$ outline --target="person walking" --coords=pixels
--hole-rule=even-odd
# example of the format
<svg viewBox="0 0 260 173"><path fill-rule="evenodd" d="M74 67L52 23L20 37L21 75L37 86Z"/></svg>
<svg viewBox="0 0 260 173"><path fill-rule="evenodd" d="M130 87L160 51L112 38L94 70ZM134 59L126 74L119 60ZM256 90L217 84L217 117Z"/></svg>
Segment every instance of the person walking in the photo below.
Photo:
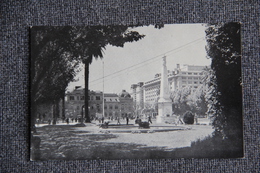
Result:
<svg viewBox="0 0 260 173"><path fill-rule="evenodd" d="M152 124L151 117L152 116L148 116L148 122Z"/></svg>
<svg viewBox="0 0 260 173"><path fill-rule="evenodd" d="M120 118L118 116L117 121L117 125L118 125L122 124L120 122Z"/></svg>
<svg viewBox="0 0 260 173"><path fill-rule="evenodd" d="M128 115L126 118L126 125L128 125L129 121Z"/></svg>

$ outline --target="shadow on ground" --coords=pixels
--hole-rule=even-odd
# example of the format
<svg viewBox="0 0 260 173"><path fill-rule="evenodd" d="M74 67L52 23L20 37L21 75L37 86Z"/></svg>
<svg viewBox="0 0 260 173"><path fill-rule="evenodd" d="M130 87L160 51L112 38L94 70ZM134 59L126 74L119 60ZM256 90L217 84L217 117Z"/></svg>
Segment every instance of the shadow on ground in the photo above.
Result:
<svg viewBox="0 0 260 173"><path fill-rule="evenodd" d="M31 145L31 160L76 160L99 159L155 159L178 158L207 158L240 157L242 156L238 149L230 147L230 143L221 142L221 140L208 137L204 140L199 140L192 143L191 147L179 148L171 150L168 150L162 147L149 147L141 145L126 143L107 143L103 141L107 139L116 138L117 136L113 134L94 134L88 131L74 131L75 126L71 125L59 126L46 126L37 128L37 133L32 136Z"/></svg>

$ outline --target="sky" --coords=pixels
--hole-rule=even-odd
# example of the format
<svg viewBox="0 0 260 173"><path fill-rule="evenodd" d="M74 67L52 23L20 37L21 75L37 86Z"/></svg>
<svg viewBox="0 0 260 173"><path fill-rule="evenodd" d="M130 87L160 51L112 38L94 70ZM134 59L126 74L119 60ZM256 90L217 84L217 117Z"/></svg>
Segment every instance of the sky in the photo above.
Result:
<svg viewBox="0 0 260 173"><path fill-rule="evenodd" d="M156 29L153 25L133 28L130 29L145 35L145 37L137 42L125 43L124 47L117 47L109 45L106 48L103 53L103 59L93 59L92 65L90 63L89 84L89 89L96 91L104 91L106 93L120 93L123 89L131 93L131 85L141 82L146 82L153 79L155 74L161 72L162 64L162 57L166 55L167 69L173 71L177 64L201 65L210 65L211 60L207 58L205 47L206 45L205 34L206 24L172 24L170 25L166 25L160 29ZM84 68L81 70L75 78L78 82L71 82L66 90L71 91L77 86L81 86L84 88L85 83L84 80Z"/></svg>

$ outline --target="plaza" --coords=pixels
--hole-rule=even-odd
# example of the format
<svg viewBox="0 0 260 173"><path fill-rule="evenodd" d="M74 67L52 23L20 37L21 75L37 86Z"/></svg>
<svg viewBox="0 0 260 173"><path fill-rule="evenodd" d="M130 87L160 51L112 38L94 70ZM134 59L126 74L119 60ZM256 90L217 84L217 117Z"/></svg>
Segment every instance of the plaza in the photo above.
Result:
<svg viewBox="0 0 260 173"><path fill-rule="evenodd" d="M37 132L34 136L39 137L41 141L39 149L33 151L37 160L64 160L87 159L122 159L126 158L130 159L139 158L152 158L153 156L157 158L168 158L175 157L173 154L176 149L181 148L190 147L193 140L194 141L199 140L211 135L213 131L212 127L209 123L209 120L205 118L199 118L199 125L193 125L157 124L155 119L152 119L153 124L150 124L150 129L139 129L137 124L134 123L134 120L130 120L128 125L126 125L126 121L122 120L120 125L115 125L117 121L110 121L108 128L102 129L98 121L94 121L84 127L77 127L75 122L67 124L68 123L59 123L56 125L40 124L36 126ZM164 127L164 131L157 130L159 127ZM117 128L112 128L116 126Z"/></svg>

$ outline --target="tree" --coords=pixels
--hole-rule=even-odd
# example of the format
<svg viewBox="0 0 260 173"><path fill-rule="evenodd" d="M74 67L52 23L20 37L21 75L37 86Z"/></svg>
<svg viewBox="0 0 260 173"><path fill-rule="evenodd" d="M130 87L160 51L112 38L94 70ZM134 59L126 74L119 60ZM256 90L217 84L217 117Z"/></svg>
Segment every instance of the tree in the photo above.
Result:
<svg viewBox="0 0 260 173"><path fill-rule="evenodd" d="M203 76L201 76L201 84L195 89L194 89L188 97L188 105L190 106L190 110L192 110L192 112L197 114L198 115L205 116L207 112L208 99L207 101L206 98L206 94L208 90L208 83L207 81L209 77L211 69L210 69L207 67L206 66L203 70Z"/></svg>
<svg viewBox="0 0 260 173"><path fill-rule="evenodd" d="M77 46L76 50L78 50L79 54L82 58L82 61L85 65L85 107L87 110L88 106L88 97L87 93L88 89L88 85L87 82L89 78L89 65L92 63L93 57L97 59L98 57L103 58L103 56L102 52L105 48L105 46L109 44L113 46L122 47L124 46L124 43L129 42L137 41L142 38L144 37L144 35L140 35L138 32L129 30L129 27L120 25L121 26L89 26L80 28L80 32L75 32L77 36L75 43ZM85 122L90 122L90 118L88 115L87 111L85 111Z"/></svg>
<svg viewBox="0 0 260 173"><path fill-rule="evenodd" d="M189 111L191 110L189 104L188 106L188 101L190 100L188 100L190 93L191 95L191 88L189 87L182 87L184 88L179 88L175 90L171 93L171 96L170 96L173 102L173 110L175 114L182 115L187 111Z"/></svg>
<svg viewBox="0 0 260 173"><path fill-rule="evenodd" d="M65 91L69 82L73 81L75 76L79 69L79 63L82 62L85 64L85 78L86 82L85 95L85 108L88 109L88 86L89 64L91 64L93 57L98 58L98 57L102 58L103 54L102 52L107 44L123 47L124 43L127 42L137 41L145 36L138 33L138 32L130 30L128 26L96 26L74 27L67 26L65 27L33 27L31 31L31 98L32 108L31 112L32 116L32 121L31 125L34 126L35 122L36 107L39 103L48 102L57 103L58 100L64 98ZM85 117L87 122L91 122L86 110L85 110Z"/></svg>
<svg viewBox="0 0 260 173"><path fill-rule="evenodd" d="M241 74L241 50L240 23L226 23L228 24L214 25L210 25L206 31L208 45L207 46L207 51L208 55L212 60L211 66L212 70L211 77L209 83L209 90L208 94L209 106L208 111L213 118L213 125L215 129L215 135L218 135L227 140L232 141L235 146L239 147L242 152L243 127L242 120L242 97Z"/></svg>
<svg viewBox="0 0 260 173"><path fill-rule="evenodd" d="M69 46L71 39L70 34L69 36L70 27L34 27L30 29L31 33L31 97L31 126L33 127L35 123L35 117L38 104L47 103L54 104L54 116L56 116L60 99L64 98L65 91L67 86L70 81L72 81L77 72L79 63L77 56L73 56L73 48ZM55 121L56 117L54 117Z"/></svg>

